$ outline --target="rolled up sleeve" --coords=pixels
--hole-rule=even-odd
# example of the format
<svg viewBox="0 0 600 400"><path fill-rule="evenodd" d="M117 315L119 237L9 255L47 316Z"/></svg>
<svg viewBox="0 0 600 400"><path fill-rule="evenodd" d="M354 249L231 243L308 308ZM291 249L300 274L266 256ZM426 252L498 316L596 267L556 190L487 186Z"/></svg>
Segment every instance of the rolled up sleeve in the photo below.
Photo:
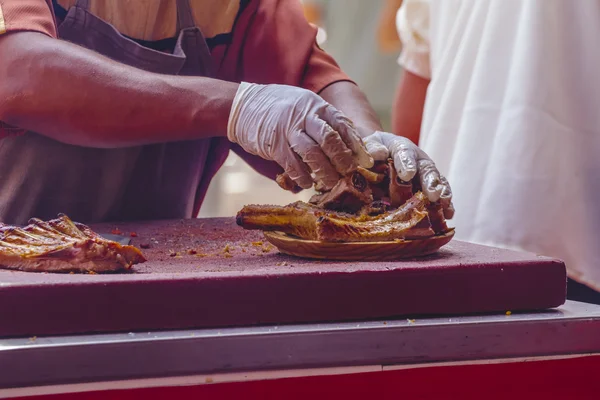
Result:
<svg viewBox="0 0 600 400"><path fill-rule="evenodd" d="M405 0L397 13L396 22L398 33L403 45L403 49L397 62L406 70L414 74L431 80L430 54L429 29L429 0Z"/></svg>
<svg viewBox="0 0 600 400"><path fill-rule="evenodd" d="M352 81L349 77L343 72L334 59L318 46L316 40L317 28L309 23L305 16L300 2L285 0L263 0L258 2L258 6L244 36L243 56L241 60L243 72L241 78L247 81L258 83L279 83L301 87L315 92L319 92L326 87L338 81Z"/></svg>
<svg viewBox="0 0 600 400"><path fill-rule="evenodd" d="M52 9L51 0L0 0L0 35L12 32L23 31L33 31L42 33L52 37L57 37L56 23Z"/></svg>
<svg viewBox="0 0 600 400"><path fill-rule="evenodd" d="M0 0L0 38L5 34L13 32L24 31L33 31L42 33L55 38L57 35L55 19L52 9L51 0ZM0 121L0 140L5 138L25 133L23 129L9 125L4 122Z"/></svg>

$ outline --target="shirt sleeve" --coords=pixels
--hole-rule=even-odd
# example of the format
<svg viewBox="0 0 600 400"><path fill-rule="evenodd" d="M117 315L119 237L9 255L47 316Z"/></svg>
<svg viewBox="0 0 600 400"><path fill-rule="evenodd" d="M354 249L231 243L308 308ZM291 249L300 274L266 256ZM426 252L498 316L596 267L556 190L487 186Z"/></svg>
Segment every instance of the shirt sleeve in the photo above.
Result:
<svg viewBox="0 0 600 400"><path fill-rule="evenodd" d="M430 54L429 29L429 0L405 0L397 13L396 22L398 33L403 45L403 49L397 62L406 70L412 73L427 79L431 79Z"/></svg>
<svg viewBox="0 0 600 400"><path fill-rule="evenodd" d="M55 38L57 37L57 33L56 24L52 8L51 0L0 0L0 35L11 32L22 31L33 31L42 33Z"/></svg>
<svg viewBox="0 0 600 400"><path fill-rule="evenodd" d="M243 72L241 79L249 82L260 83L278 83L298 86L315 92L319 92L334 82L352 80L344 73L334 59L318 46L316 40L317 28L309 23L304 15L301 2L286 0L260 0L245 35L245 40L241 62Z"/></svg>
<svg viewBox="0 0 600 400"><path fill-rule="evenodd" d="M9 32L24 31L36 31L48 35L52 37L56 37L56 28L54 16L52 11L51 0L0 0L0 36ZM17 128L0 121L0 140L7 137L23 134L25 130Z"/></svg>

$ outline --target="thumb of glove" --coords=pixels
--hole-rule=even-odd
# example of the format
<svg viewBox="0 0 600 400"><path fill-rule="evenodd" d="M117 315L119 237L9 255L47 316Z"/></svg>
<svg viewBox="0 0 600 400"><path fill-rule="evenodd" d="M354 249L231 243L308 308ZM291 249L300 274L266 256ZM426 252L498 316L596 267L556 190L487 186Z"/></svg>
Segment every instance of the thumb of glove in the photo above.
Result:
<svg viewBox="0 0 600 400"><path fill-rule="evenodd" d="M375 161L386 161L390 154L389 149L381 141L378 133L374 133L363 140L368 153L372 156Z"/></svg>

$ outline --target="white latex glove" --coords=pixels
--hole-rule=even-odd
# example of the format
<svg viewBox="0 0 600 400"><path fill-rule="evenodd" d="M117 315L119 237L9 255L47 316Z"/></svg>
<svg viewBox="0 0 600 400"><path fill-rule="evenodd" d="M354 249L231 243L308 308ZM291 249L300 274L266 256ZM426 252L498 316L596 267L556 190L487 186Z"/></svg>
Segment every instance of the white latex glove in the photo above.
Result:
<svg viewBox="0 0 600 400"><path fill-rule="evenodd" d="M376 161L383 161L392 158L399 177L402 181L409 182L418 174L423 192L431 202L435 202L439 201L444 209L445 218L451 219L455 211L452 204L452 195L451 188L446 178L440 174L435 165L428 155L410 140L406 138L390 133L377 131L363 139L369 153Z"/></svg>
<svg viewBox="0 0 600 400"><path fill-rule="evenodd" d="M278 163L298 186L307 189L312 187L314 182L326 189L331 189L343 175L355 170L357 166L368 168L373 167L373 160L368 153L350 120L315 93L304 89L283 85L261 85L242 82L234 99L228 123L228 137L230 141L238 144L247 152Z"/></svg>

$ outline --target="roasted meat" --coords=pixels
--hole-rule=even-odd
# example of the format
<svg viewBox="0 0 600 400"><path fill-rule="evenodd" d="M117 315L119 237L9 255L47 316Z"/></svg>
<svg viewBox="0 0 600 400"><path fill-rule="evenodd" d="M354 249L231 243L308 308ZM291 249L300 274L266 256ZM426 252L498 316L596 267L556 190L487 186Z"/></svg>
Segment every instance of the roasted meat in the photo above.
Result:
<svg viewBox="0 0 600 400"><path fill-rule="evenodd" d="M279 231L303 238L315 240L317 239L316 227L317 219L326 211L316 206L299 201L285 206L259 205L248 205L238 212L236 218L237 225L249 230Z"/></svg>
<svg viewBox="0 0 600 400"><path fill-rule="evenodd" d="M18 227L0 224L0 266L4 268L35 272L113 272L129 269L132 265L145 262L145 258L138 249L132 246L124 246L116 242L105 239L91 230L88 226L71 221L67 216L60 214L58 218L46 222L38 219L31 219L26 227Z"/></svg>
<svg viewBox="0 0 600 400"><path fill-rule="evenodd" d="M357 171L343 178L333 187L331 191L313 196L309 202L316 205L321 208L338 211L342 211L350 213L355 213L362 209L364 206L373 202L373 196L367 180L364 175Z"/></svg>
<svg viewBox="0 0 600 400"><path fill-rule="evenodd" d="M416 186L410 182L402 182L398 177L392 161L377 164L373 171L360 168L351 174L341 179L330 191L313 196L309 202L325 209L351 213L370 214L384 211L390 208L398 208L411 198L419 190L415 190Z"/></svg>
<svg viewBox="0 0 600 400"><path fill-rule="evenodd" d="M354 242L385 241L430 237L435 235L428 220L427 208L428 200L420 191L403 205L395 210L376 216L345 217L341 218L327 213L319 218L317 222L317 238L322 241L337 242Z"/></svg>
<svg viewBox="0 0 600 400"><path fill-rule="evenodd" d="M395 208L400 206L410 199L413 194L413 184L409 182L404 182L399 179L395 168L394 167L392 162L390 160L389 165L389 190L388 188L389 195L389 199L391 207Z"/></svg>
<svg viewBox="0 0 600 400"><path fill-rule="evenodd" d="M305 239L329 242L362 242L424 239L449 232L442 208L439 204L431 204L420 190L420 184L417 177L411 182L401 182L391 159L385 162L377 162L371 170L359 169L344 177L329 191L315 195L310 199L309 203L297 202L284 207L251 205L243 208L237 215L237 224L247 229L257 229L265 231L279 231ZM291 188L292 184L280 178L278 182L283 187Z"/></svg>
<svg viewBox="0 0 600 400"><path fill-rule="evenodd" d="M283 189L287 191L289 191L295 194L296 194L302 191L302 188L295 183L286 173L284 173L276 176L276 183Z"/></svg>
<svg viewBox="0 0 600 400"><path fill-rule="evenodd" d="M429 203L426 197L419 191L402 206L392 211L373 216L363 214L359 215L326 210L317 206L301 202L297 202L286 206L275 206L253 205L245 206L237 215L236 223L246 229L259 229L265 231L278 231L290 234L305 239L332 242L388 241L392 240L424 238L433 236L437 233L432 229L427 210Z"/></svg>

